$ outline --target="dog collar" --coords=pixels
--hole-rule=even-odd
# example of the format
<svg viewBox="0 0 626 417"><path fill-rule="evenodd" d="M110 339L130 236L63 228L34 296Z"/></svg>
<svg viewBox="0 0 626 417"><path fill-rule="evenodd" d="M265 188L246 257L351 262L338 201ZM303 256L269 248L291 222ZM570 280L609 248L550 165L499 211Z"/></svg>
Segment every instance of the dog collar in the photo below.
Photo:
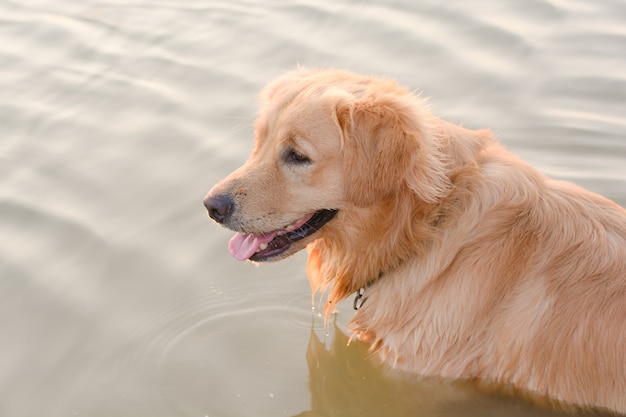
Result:
<svg viewBox="0 0 626 417"><path fill-rule="evenodd" d="M373 285L380 280L383 275L382 271L377 278L373 280L366 284L366 286L359 288L356 294L353 304L353 309L355 310L359 310L363 305L367 299L367 297L364 297L365 291L371 287Z"/></svg>
<svg viewBox="0 0 626 417"><path fill-rule="evenodd" d="M363 297L366 289L367 288L363 287L356 292L356 296L354 300L353 307L354 310L359 310L365 302L367 300L366 296L365 298Z"/></svg>

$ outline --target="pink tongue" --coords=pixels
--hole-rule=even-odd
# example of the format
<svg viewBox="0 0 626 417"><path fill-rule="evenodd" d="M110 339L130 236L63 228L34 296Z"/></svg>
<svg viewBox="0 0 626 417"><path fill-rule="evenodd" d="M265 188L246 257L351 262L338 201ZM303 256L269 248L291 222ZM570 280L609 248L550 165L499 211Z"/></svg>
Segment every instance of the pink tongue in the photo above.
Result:
<svg viewBox="0 0 626 417"><path fill-rule="evenodd" d="M238 260L243 261L248 259L255 254L261 244L270 242L276 235L276 232L273 232L265 234L248 234L238 233L229 241L229 250L232 256Z"/></svg>

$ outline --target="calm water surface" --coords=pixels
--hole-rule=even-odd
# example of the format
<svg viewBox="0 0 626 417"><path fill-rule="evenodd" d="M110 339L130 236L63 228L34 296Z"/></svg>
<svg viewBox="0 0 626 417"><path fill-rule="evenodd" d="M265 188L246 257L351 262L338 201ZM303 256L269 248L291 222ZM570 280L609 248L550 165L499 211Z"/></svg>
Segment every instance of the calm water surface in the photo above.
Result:
<svg viewBox="0 0 626 417"><path fill-rule="evenodd" d="M373 362L359 343L348 345L343 329L353 313L346 302L328 332L312 309L302 254L282 263L258 268L232 260L225 249L231 234L209 223L200 201L211 185L243 162L250 149L257 90L270 79L297 64L338 67L396 78L429 98L436 114L472 128L491 127L505 145L551 176L571 180L626 205L626 3L620 0L376 1L324 0L281 1L203 0L0 0L0 416L539 416L560 414L531 405L516 396L481 394L470 386L393 375Z"/></svg>

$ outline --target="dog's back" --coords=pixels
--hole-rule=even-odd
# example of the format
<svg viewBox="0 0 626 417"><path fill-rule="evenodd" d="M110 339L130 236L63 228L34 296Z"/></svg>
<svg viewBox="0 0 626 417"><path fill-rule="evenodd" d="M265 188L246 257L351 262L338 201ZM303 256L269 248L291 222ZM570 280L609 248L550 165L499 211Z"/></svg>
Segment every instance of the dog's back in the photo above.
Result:
<svg viewBox="0 0 626 417"><path fill-rule="evenodd" d="M473 377L517 385L568 403L600 405L615 410L626 411L626 210L605 198L568 183L549 180L495 143L479 155L480 173L466 180L465 202L457 204L457 214L442 220L440 242L422 257L408 262L386 276L368 291L369 300L354 318L353 328L371 340L384 356L400 367L420 373L453 377Z"/></svg>

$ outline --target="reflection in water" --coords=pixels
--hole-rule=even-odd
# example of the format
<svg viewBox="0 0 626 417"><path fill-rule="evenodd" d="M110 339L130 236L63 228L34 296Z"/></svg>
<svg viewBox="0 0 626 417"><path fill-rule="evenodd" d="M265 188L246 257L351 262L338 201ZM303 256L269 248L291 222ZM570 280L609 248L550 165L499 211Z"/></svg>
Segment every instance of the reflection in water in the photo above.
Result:
<svg viewBox="0 0 626 417"><path fill-rule="evenodd" d="M309 386L311 394L311 409L293 417L368 416L427 416L431 417L512 416L609 416L614 414L593 410L583 410L572 407L565 407L544 399L517 391L513 393L500 387L487 386L471 381L453 381L436 378L426 378L393 371L379 363L368 349L368 345L348 338L335 323L329 347L312 328L306 356L309 370Z"/></svg>

